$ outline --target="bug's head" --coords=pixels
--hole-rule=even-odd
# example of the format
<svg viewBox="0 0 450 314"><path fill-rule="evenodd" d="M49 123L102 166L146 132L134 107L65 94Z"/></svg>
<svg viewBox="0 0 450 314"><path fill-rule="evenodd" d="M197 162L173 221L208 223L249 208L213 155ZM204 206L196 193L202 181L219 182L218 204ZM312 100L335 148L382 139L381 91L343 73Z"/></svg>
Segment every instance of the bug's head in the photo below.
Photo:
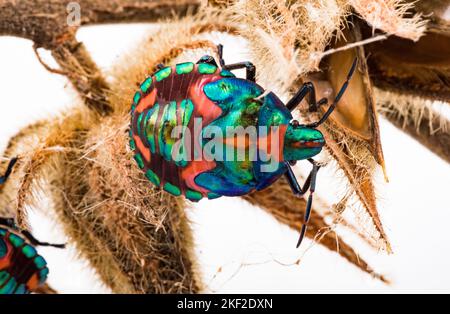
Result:
<svg viewBox="0 0 450 314"><path fill-rule="evenodd" d="M323 134L317 129L305 126L299 124L298 121L294 120L289 124L285 134L283 152L284 160L289 161L293 161L302 160L306 159L311 158L320 153L322 149L325 144L325 140Z"/></svg>

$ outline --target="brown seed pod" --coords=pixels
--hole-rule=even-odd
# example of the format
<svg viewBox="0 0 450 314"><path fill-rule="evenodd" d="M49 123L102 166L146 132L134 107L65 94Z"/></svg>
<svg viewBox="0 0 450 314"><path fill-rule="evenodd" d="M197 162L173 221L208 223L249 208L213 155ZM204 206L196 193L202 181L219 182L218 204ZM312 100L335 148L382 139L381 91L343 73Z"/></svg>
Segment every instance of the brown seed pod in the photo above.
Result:
<svg viewBox="0 0 450 314"><path fill-rule="evenodd" d="M369 56L368 60L370 76L375 85L382 89L404 94L409 94L434 100L450 101L450 26L447 29L441 28L436 29L431 27L428 33L416 42L393 36L384 41L371 44L365 47Z"/></svg>
<svg viewBox="0 0 450 314"><path fill-rule="evenodd" d="M450 23L441 18L444 10L449 5L438 1L418 2L414 10L425 14L430 14L431 21L428 25L428 32L416 42L393 36L384 41L370 44L365 47L367 53L370 77L372 81L380 90L377 94L380 105L380 112L395 125L402 129L445 160L450 161L449 124L448 118L438 111L433 104L434 101L443 101L442 106L447 106L450 101ZM370 31L367 27L362 29L365 36L370 36Z"/></svg>
<svg viewBox="0 0 450 314"><path fill-rule="evenodd" d="M412 10L421 14L426 17L432 21L442 21L450 18L445 15L450 7L449 1L445 0L428 0L424 1L408 0L406 1L413 4Z"/></svg>
<svg viewBox="0 0 450 314"><path fill-rule="evenodd" d="M372 177L378 163L384 171L386 180L388 180L386 172L375 103L371 82L369 78L365 52L362 46L353 46L362 40L358 21L357 20L342 31L342 36L331 45L326 53L330 54L320 63L323 71L309 75L306 80L310 80L317 86L317 98L327 97L329 105L334 101L335 94L341 87L354 60L358 59L357 69L354 74L345 93L335 111L330 117L328 123L320 128L327 140L327 148L349 180L349 188L355 192L364 208L369 214L385 248L390 252L390 245L379 216L376 201L376 195ZM327 110L326 105L321 112ZM304 110L303 114L308 115Z"/></svg>
<svg viewBox="0 0 450 314"><path fill-rule="evenodd" d="M346 69L350 69L354 59L358 60L357 70L354 74L350 82L346 92L341 99L334 113L330 116L330 120L338 128L350 136L367 142L374 157L378 163L384 168L384 158L381 143L375 101L373 96L372 85L369 78L366 57L363 47L357 47L349 49L345 47L350 44L360 42L362 39L358 20L350 26L342 31L342 36L330 48L338 51L325 58L322 62L321 67L324 72L317 74L314 78L315 82L319 77L318 86L318 94L327 96L328 103L332 103L335 95L332 91L338 91L345 80L347 75ZM331 88L329 91L325 87ZM341 51L338 49L346 49Z"/></svg>

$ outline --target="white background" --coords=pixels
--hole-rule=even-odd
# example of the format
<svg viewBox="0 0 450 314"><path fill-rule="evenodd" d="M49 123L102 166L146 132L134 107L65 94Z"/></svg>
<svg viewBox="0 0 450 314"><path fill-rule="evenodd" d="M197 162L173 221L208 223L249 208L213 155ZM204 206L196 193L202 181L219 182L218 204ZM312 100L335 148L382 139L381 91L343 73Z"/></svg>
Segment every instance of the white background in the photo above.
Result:
<svg viewBox="0 0 450 314"><path fill-rule="evenodd" d="M204 278L210 292L246 292L250 293L317 292L450 292L450 246L448 233L450 218L450 166L388 123L381 120L382 138L390 181L387 185L380 180L380 213L393 246L394 256L372 251L351 236L343 237L355 246L377 271L387 276L393 283L389 286L383 284L358 270L336 254L306 240L300 251L295 249L298 233L279 224L269 215L237 198L224 198L212 201L202 201L190 211L197 244L197 252ZM47 72L38 62L33 53L31 41L0 36L0 148L4 147L9 137L31 122L57 113L72 105L74 93L65 78ZM40 248L50 265L49 283L62 293L108 293L108 289L100 284L87 262L78 258L72 247L66 250ZM148 31L150 26L129 25L125 26L107 26L87 28L80 31L79 37L86 45L99 65L106 70L122 53L133 48ZM35 235L46 241L64 241L64 236L55 223L46 219L35 209L31 214ZM217 37L217 41L225 44L225 58L230 62L245 60L245 44L241 41ZM319 174L318 193L324 197L332 199L337 186L330 181L335 173L329 169ZM43 52L48 63L53 64L53 60ZM300 265L291 265L301 257Z"/></svg>

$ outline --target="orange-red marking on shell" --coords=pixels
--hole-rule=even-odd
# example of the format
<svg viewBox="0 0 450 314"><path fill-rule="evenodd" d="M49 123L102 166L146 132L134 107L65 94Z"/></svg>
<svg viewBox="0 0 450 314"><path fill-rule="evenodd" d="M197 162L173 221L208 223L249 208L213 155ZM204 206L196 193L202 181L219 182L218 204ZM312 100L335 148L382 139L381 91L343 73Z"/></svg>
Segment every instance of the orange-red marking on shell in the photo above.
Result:
<svg viewBox="0 0 450 314"><path fill-rule="evenodd" d="M221 76L217 75L207 75L200 77L196 83L190 87L189 91L188 96L191 100L195 106L195 112L197 112L193 115L197 118L201 117L202 119L203 127L205 127L218 118L222 113L222 109L208 98L204 92L203 89L206 84L216 81L222 78Z"/></svg>
<svg viewBox="0 0 450 314"><path fill-rule="evenodd" d="M4 241L6 245L7 249L7 254L1 258L0 259L0 269L8 268L10 266L11 260L11 255L13 251L13 249L11 245L8 241ZM7 233L6 236L7 238L9 235L9 233Z"/></svg>
<svg viewBox="0 0 450 314"><path fill-rule="evenodd" d="M35 273L28 281L26 285L28 289L28 290L32 291L36 289L39 285L39 278L37 274Z"/></svg>
<svg viewBox="0 0 450 314"><path fill-rule="evenodd" d="M187 186L191 189L201 192L205 197L210 190L208 190L199 186L195 183L195 178L201 173L206 172L212 170L216 167L216 163L213 161L200 160L202 161L191 161L186 167L182 169L181 174L182 178L185 182Z"/></svg>
<svg viewBox="0 0 450 314"><path fill-rule="evenodd" d="M193 103L195 105L192 119L197 118L202 118L202 127L190 128L193 134L192 143L192 151L191 158L194 159L193 157L194 152L203 153L201 145L197 139L199 139L201 135L202 129L218 118L222 113L222 109L208 98L203 91L203 87L207 84L221 79L222 77L218 75L206 75L201 77L189 88L188 97ZM202 160L191 160L186 167L181 170L181 177L189 188L201 192L205 197L209 191L206 189L199 186L195 183L195 178L201 173L213 170L216 166L216 162L204 160L204 156L202 156ZM190 125L194 126L194 121L191 121Z"/></svg>
<svg viewBox="0 0 450 314"><path fill-rule="evenodd" d="M285 135L288 125L281 125L277 127L279 128L273 127L270 128L270 133L264 136L260 135L258 138L258 150L260 154L265 153L270 161L273 157L278 162L282 162L284 159L283 151L284 147L284 141ZM278 155L272 156L273 152L272 151L272 138L276 138L278 134L278 139L274 142L278 147Z"/></svg>
<svg viewBox="0 0 450 314"><path fill-rule="evenodd" d="M145 146L140 138L136 135L133 136L137 147L139 151L147 162L150 162L151 160L151 153L149 149Z"/></svg>
<svg viewBox="0 0 450 314"><path fill-rule="evenodd" d="M138 105L135 110L136 112L141 113L146 109L149 108L153 107L153 106L155 103L157 93L157 89L156 88L152 88L154 89L146 96L142 99L140 101Z"/></svg>

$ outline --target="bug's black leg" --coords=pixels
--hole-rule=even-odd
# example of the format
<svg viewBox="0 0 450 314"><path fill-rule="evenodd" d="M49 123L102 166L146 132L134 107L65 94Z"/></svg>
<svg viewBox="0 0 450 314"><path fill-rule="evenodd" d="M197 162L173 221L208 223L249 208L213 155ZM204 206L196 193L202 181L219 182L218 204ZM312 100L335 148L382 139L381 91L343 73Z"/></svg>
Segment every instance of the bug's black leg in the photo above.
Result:
<svg viewBox="0 0 450 314"><path fill-rule="evenodd" d="M315 191L316 185L317 174L320 168L320 167L314 160L310 159L307 159L312 163L313 167L313 168L310 174L310 182L309 195L306 207L305 213L304 220L297 245L297 248L299 248L303 240L307 230L311 214L312 207L313 201L313 196Z"/></svg>
<svg viewBox="0 0 450 314"><path fill-rule="evenodd" d="M0 225L6 226L11 228L16 229L15 222L13 218L10 218L0 217Z"/></svg>
<svg viewBox="0 0 450 314"><path fill-rule="evenodd" d="M160 63L156 66L157 70L160 70L166 67L164 64Z"/></svg>
<svg viewBox="0 0 450 314"><path fill-rule="evenodd" d="M318 107L327 103L327 98L323 98L317 102L316 99L316 94L314 85L310 82L306 82L308 83L304 83L297 93L290 99L286 105L287 108L291 111L298 107L304 98L308 95L308 99L309 109L312 112L317 111Z"/></svg>
<svg viewBox="0 0 450 314"><path fill-rule="evenodd" d="M197 64L204 63L216 66L216 67L218 66L217 63L213 57L209 55L204 55L206 56L201 57L199 61L197 61Z"/></svg>
<svg viewBox="0 0 450 314"><path fill-rule="evenodd" d="M25 230L24 230L21 232L33 245L38 246L46 246L53 247L57 248L64 249L66 245L64 244L53 244L45 242L41 242L34 237L31 233Z"/></svg>
<svg viewBox="0 0 450 314"><path fill-rule="evenodd" d="M230 71L240 69L246 69L246 79L251 81L254 82L255 82L256 78L256 67L250 62L241 62L239 63L232 64L226 65L224 65L223 68Z"/></svg>
<svg viewBox="0 0 450 314"><path fill-rule="evenodd" d="M240 69L246 69L246 79L255 82L256 78L256 67L250 62L243 62L232 64L227 65L224 60L223 57L223 45L219 44L217 47L220 65L222 68L230 71Z"/></svg>
<svg viewBox="0 0 450 314"><path fill-rule="evenodd" d="M226 67L225 66L225 62L223 58L223 45L221 44L220 43L217 47L219 59L219 63L222 68Z"/></svg>
<svg viewBox="0 0 450 314"><path fill-rule="evenodd" d="M335 99L328 109L319 121L315 122L311 124L307 125L307 127L316 128L326 121L335 109L338 103L342 97L346 90L353 75L356 68L357 63L358 59L356 57L355 59L345 81L342 86L340 90L336 96Z"/></svg>
<svg viewBox="0 0 450 314"><path fill-rule="evenodd" d="M320 167L313 159L307 159L312 163L313 167L302 189L301 188L290 165L286 162L287 169L286 176L291 187L295 195L300 197L304 195L309 191L309 195L306 207L304 219L302 227L297 245L297 249L300 246L303 240L306 233L311 214L313 200L313 196L315 191L316 185L317 174L320 168Z"/></svg>
<svg viewBox="0 0 450 314"><path fill-rule="evenodd" d="M5 173L1 178L0 176L0 185L5 183L10 175L11 175L13 169L18 160L18 158L13 158L9 163Z"/></svg>
<svg viewBox="0 0 450 314"><path fill-rule="evenodd" d="M303 187L301 187L292 169L291 165L287 162L285 162L285 163L287 170L285 174L286 179L288 180L288 184L289 184L294 195L301 197L301 196L305 195L308 190L310 186L311 178L311 174L310 174L305 182Z"/></svg>

